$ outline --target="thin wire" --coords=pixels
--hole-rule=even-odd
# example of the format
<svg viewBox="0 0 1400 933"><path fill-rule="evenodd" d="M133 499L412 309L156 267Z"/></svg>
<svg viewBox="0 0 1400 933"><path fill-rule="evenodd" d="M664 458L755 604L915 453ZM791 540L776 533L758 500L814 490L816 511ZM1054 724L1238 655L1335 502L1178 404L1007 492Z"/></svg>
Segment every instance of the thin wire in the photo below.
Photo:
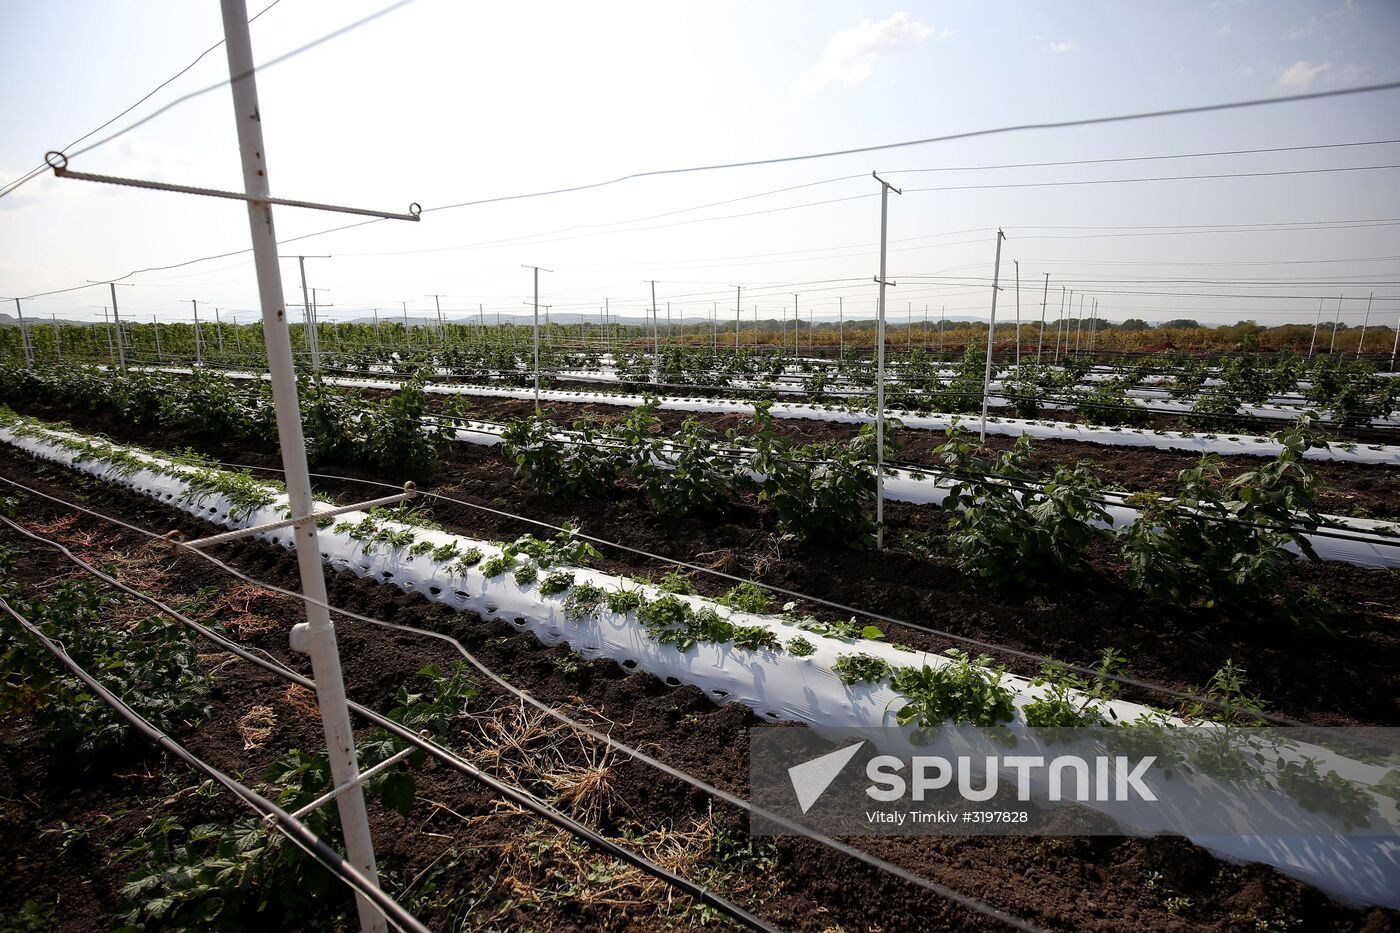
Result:
<svg viewBox="0 0 1400 933"><path fill-rule="evenodd" d="M104 129L148 100L161 90L193 68L206 56L224 44L224 39L220 40L200 54L188 65L157 86L134 103L102 124L70 143L65 150L77 145ZM49 167L46 161L42 163L20 179L11 182L0 188L0 197L21 186L44 171ZM251 24L278 4L282 0L273 0L270 4L247 21Z"/></svg>
<svg viewBox="0 0 1400 933"><path fill-rule="evenodd" d="M907 187L902 190L906 193L919 192L940 192L1003 189L1042 188L1169 181L1267 177L1394 169L1400 168L1400 164L1379 165L1256 172L1144 177L1120 179L1098 179L1071 181L991 184L926 187Z"/></svg>
<svg viewBox="0 0 1400 933"><path fill-rule="evenodd" d="M336 38L340 37L414 2L414 0L400 0L390 5L261 64L257 64L245 71L176 99L138 121L75 152L66 154L70 160L106 144L128 133L185 102L249 77L286 61Z"/></svg>
<svg viewBox="0 0 1400 933"><path fill-rule="evenodd" d="M42 647L53 655L92 692L147 738L195 770L218 782L261 817L263 822L295 843L360 896L367 900L398 928L419 933L430 933L426 927L303 824L275 804L198 757L147 720L94 678L36 626L0 596L0 607L24 628Z"/></svg>
<svg viewBox="0 0 1400 933"><path fill-rule="evenodd" d="M303 595L248 576L200 550L185 548L238 579L267 590L326 607L330 611L352 620L449 642L475 668L499 687L562 723L604 743L611 748L751 814L760 815L833 850L1020 930L1035 931L1041 929L970 897L793 822L652 757L570 717L503 679L468 651L456 638L423 629L382 621L310 599ZM54 547L87 572L154 607L241 658L303 686L314 689L314 683L289 669L276 659L263 660L250 653L247 649L189 618L164 603L117 580L82 560L60 543L35 533L0 515L0 521L30 538ZM405 730L400 736L445 761L471 766L449 749L424 741ZM736 906L701 888L708 896L701 899L715 906L728 905L727 913L761 929L772 929ZM148 536L159 537L150 532L71 503L63 504ZM390 721L353 702L347 702L353 710L388 728ZM473 778L495 781L473 768Z"/></svg>
<svg viewBox="0 0 1400 933"><path fill-rule="evenodd" d="M1109 124L1153 118L1225 111L1285 103L1400 89L1400 81L1380 84L1244 101L1142 112L1112 116L1014 125L877 145L782 157L640 172L621 176L610 180L536 192L483 199L423 209L427 212L589 190L642 178L779 164L852 155L1024 131L1058 129Z"/></svg>
<svg viewBox="0 0 1400 933"><path fill-rule="evenodd" d="M1048 162L987 165L935 167L884 171L880 174L911 174L956 171L973 171L1068 166L1211 157L1250 154L1259 154L1384 145L1400 143L1400 139L1379 140L1269 148L1217 151L1096 159L1084 159Z"/></svg>

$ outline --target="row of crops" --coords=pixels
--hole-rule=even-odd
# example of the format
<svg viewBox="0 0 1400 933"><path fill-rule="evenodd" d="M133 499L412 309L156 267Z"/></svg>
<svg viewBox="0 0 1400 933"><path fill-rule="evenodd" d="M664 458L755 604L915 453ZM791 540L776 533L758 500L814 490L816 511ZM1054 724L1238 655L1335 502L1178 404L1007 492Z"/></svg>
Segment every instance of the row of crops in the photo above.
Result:
<svg viewBox="0 0 1400 933"><path fill-rule="evenodd" d="M878 644L885 634L878 629L835 626L789 613L782 620L766 614L773 598L757 586L737 587L715 602L694 596L682 575L669 576L657 585L587 571L586 564L598 552L566 535L554 543L527 536L506 545L454 535L401 509L324 519L322 549L329 565L489 616L511 620L543 637L662 676L700 685L728 703L743 703L771 718L815 722L846 706L856 723L892 715L913 737L951 722L991 726L1017 721L1053 727L1116 722L1123 728L1156 730L1185 724L1167 712L1118 700L1120 656L1109 650L1087 679L1061 665L1047 664L1032 681L1008 675L988 658L951 650L935 657L903 646ZM174 459L100 441L10 415L3 425L4 438L30 452L229 525L255 524L288 509L276 487L178 454ZM1319 768L1318 758L1305 756L1280 771L1277 787L1304 809L1348 821L1364 820L1375 805L1367 791ZM1241 672L1228 666L1213 677L1203 702L1228 707L1228 722L1255 721L1262 713L1255 701L1241 693ZM1207 741L1198 753L1219 768L1221 754L1240 756L1239 772L1252 748ZM1286 846L1252 849L1253 855L1305 874ZM1188 715L1197 722L1217 715L1199 704ZM290 532L268 532L272 540L290 548ZM148 894L163 884L159 875L138 888ZM395 749L390 738L379 739L382 758ZM461 687L447 692L460 703ZM1253 779L1274 780L1267 770ZM832 692L845 701L823 699Z"/></svg>
<svg viewBox="0 0 1400 933"><path fill-rule="evenodd" d="M962 569L997 587L1027 588L1046 576L1083 566L1110 541L1119 549L1125 584L1152 598L1184 606L1236 608L1324 626L1331 608L1313 592L1292 593L1282 585L1283 571L1297 553L1318 559L1310 533L1348 533L1319 513L1319 482L1303 455L1320 443L1315 416L1307 415L1277 435L1278 456L1226 482L1213 454L1179 475L1175 489L1114 498L1137 510L1135 519L1112 531L1108 482L1085 460L1040 476L1029 468L1034 444L1026 436L995 457L954 432L933 453L930 466L943 489L938 506L949 515L952 534L903 544L913 551L935 548ZM798 541L861 549L871 546L874 530L875 435L869 424L845 443L794 444L776 431L767 403L756 403L748 429L729 428L722 435L695 417L670 434L663 431L652 401L606 427L584 419L566 427L541 416L520 418L500 428L501 450L520 480L542 493L580 499L610 499L622 485L642 490L656 511L675 516L719 516L753 500L772 508L779 531ZM105 414L135 426L179 428L209 439L269 440L275 436L275 413L267 387L249 392L215 371L197 370L187 379L154 372L121 374L72 369L0 371L0 385L9 397L59 403ZM360 458L391 475L427 477L439 451L458 436L452 412L430 414L422 381L411 381L389 398L374 401L338 392L307 376L302 381L304 430L312 463L344 463ZM896 435L889 434L884 459L899 463Z"/></svg>
<svg viewBox="0 0 1400 933"><path fill-rule="evenodd" d="M852 708L918 730L952 722L1056 726L1127 722L1257 722L1268 715L1239 665L1228 661L1189 691L1197 700L1174 704L1125 686L1133 646L1106 647L1092 664L1045 663L1015 673L979 650L930 653L905 643L910 627L818 610L797 600L776 613L783 596L751 583L704 596L693 573L669 572L659 582L592 568L602 557L584 535L493 537L434 522L415 508L347 515L322 523L323 547L331 567L403 588L425 600L529 630L538 638L700 688L720 702L746 704L761 717L817 722L803 688L785 696L781 671L800 670L804 690L821 671L823 713ZM1227 480L1216 457L1205 457L1160 494L1109 498L1112 485L1091 461L1063 463L1044 473L1030 466L1035 445L1025 438L1003 452L988 451L951 432L924 467L946 493L934 505L941 529L895 536L900 556L952 568L997 598L1035 599L1049 577L1089 578L1164 612L1190 612L1203 626L1247 621L1283 641L1347 631L1360 607L1302 582L1293 569L1318 532L1344 534L1316 505L1323 485L1306 456L1324 442L1319 419L1305 414L1276 435L1277 453ZM663 520L719 526L756 507L796 553L863 552L873 532L874 437L868 429L836 443L791 441L761 399L746 420L718 431L699 415L670 428L650 400L602 423L523 415L492 424L493 448L476 448L516 479L527 501L611 505L638 499ZM188 375L66 367L0 369L0 391L11 402L127 433L171 436L194 448L155 454L7 414L4 431L34 452L228 526L285 515L276 485L225 469L198 451L239 443L258 450L276 442L273 409L266 387L198 366ZM131 886L120 908L132 924L231 922L281 904L311 928L333 922L339 908L315 897L330 877L258 822L204 824L153 821L130 839ZM319 470L446 484L463 479L462 438L484 427L461 402L434 406L425 373L389 393L365 396L304 373L300 383L309 453ZM1285 771L1277 790L1306 809L1340 820L1374 818L1375 799L1316 760ZM263 771L267 794L300 806L328 788L324 760L288 751ZM466 680L434 671L405 701L433 704L448 720L423 725L443 737L474 706ZM370 788L375 806L419 816L411 758ZM717 847L730 871L704 874L719 891L740 891L771 852ZM388 735L366 735L363 756L371 764L408 749ZM1192 913L1191 892L1160 881L1164 916ZM642 924L707 925L706 915L682 911L653 917ZM271 869L291 874L303 888L289 892L260 880ZM1128 499L1137 519L1114 527L1109 503ZM206 722L209 712L194 710L166 722L172 728ZM557 894L563 904L588 895L581 879ZM896 430L884 452L887 462L903 465ZM419 909L426 903L391 879L388 887ZM221 893L227 880L239 879L243 898Z"/></svg>

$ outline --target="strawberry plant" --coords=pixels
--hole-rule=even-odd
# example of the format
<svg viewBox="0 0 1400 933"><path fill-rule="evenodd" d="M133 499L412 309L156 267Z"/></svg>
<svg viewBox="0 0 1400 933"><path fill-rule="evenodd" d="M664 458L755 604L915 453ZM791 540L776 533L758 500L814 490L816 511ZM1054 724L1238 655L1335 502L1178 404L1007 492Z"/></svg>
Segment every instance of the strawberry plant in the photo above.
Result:
<svg viewBox="0 0 1400 933"><path fill-rule="evenodd" d="M848 685L863 683L878 683L892 674L891 666L884 659L863 653L839 655L833 669L843 684Z"/></svg>
<svg viewBox="0 0 1400 933"><path fill-rule="evenodd" d="M327 929L341 927L349 900L338 896L333 876L303 850L255 817L224 824L207 823L187 828L163 815L156 818L127 843L116 861L141 858L122 890L124 929L203 930L260 929L272 915L282 924L301 929ZM390 717L403 725L445 736L454 727L476 690L459 663L447 677L431 665L418 673L431 682L431 693L412 693L401 687ZM265 770L263 793L287 811L299 809L332 789L329 763L326 757L291 749ZM421 750L363 784L365 796L403 814L410 812L415 798L415 783L407 768L421 766L426 756ZM400 740L381 730L357 747L362 768L372 767L405 747ZM311 831L326 839L340 836L338 811L333 804L313 810L302 819Z"/></svg>
<svg viewBox="0 0 1400 933"><path fill-rule="evenodd" d="M573 587L564 603L564 612L569 619L578 620L592 616L600 606L606 602L608 594L602 588L590 583L581 583Z"/></svg>
<svg viewBox="0 0 1400 933"><path fill-rule="evenodd" d="M774 601L774 596L762 587L754 583L744 582L731 589L716 600L719 604L741 611L758 614L765 613Z"/></svg>
<svg viewBox="0 0 1400 933"><path fill-rule="evenodd" d="M12 578L0 582L0 593L49 638L63 644L70 657L85 669L95 671L110 690L162 730L175 731L206 720L211 709L205 699L212 682L198 667L196 649L185 630L156 616L117 626L110 618L121 608L121 599L100 592L88 582L62 582L35 599L25 599ZM0 629L0 712L29 716L45 737L50 754L65 765L84 769L100 767L149 750L143 743L132 743L128 724L111 707L90 692L24 631L8 624ZM9 550L0 559L0 571L8 578Z"/></svg>
<svg viewBox="0 0 1400 933"><path fill-rule="evenodd" d="M557 570L546 575L539 585L539 593L544 596L553 596L568 590L574 585L575 575L570 571Z"/></svg>

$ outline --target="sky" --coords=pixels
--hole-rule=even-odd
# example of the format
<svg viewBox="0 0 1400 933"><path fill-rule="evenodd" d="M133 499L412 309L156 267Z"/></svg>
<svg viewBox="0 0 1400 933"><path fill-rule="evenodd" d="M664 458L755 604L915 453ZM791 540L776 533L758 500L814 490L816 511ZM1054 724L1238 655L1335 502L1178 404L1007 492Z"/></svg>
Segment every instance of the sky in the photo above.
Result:
<svg viewBox="0 0 1400 933"><path fill-rule="evenodd" d="M744 317L869 318L876 308L881 175L904 193L889 195L889 320L987 319L998 278L998 320L1052 318L1083 300L1105 320L1301 323L1333 318L1394 324L1400 311L1400 166L1400 109L1400 90L1087 127L1016 132L823 159L639 178L580 192L451 207L663 170L842 150L1003 127L1280 96L1400 80L1400 5L1390 0L900 4L811 0L714 0L703 3L474 3L416 0L258 72L269 179L275 196L396 212L421 204L421 222L386 220L312 237L360 218L283 206L274 215L284 255L328 256L305 261L324 320L435 314L434 297L452 320L529 316L534 264L542 267L539 302L558 313L642 315L654 288L663 320L734 319L737 298ZM232 201L55 178L48 172L0 199L0 297L21 297L26 318L100 319L113 278L124 319L190 320L192 300L243 322L259 316L251 256L250 245L246 206ZM219 5L211 0L0 3L0 184L15 179L133 104L223 38ZM222 85L70 161L72 170L237 191L242 184L229 88ZM391 0L279 0L251 25L255 61L263 64L392 5ZM128 126L183 95L228 79L222 45L88 143ZM302 304L296 260L283 261L287 306Z"/></svg>

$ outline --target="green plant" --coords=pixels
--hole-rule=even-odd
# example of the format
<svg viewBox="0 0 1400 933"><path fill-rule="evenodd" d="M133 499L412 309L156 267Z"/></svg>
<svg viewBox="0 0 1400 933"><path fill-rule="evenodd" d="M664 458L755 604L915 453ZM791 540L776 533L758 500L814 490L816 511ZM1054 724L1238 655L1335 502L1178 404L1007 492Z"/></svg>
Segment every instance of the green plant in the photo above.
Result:
<svg viewBox="0 0 1400 933"><path fill-rule="evenodd" d="M1029 487L1031 446L1028 436L1019 437L1014 446L989 463L981 459L972 445L957 438L950 428L950 439L937 450L938 460L951 477L941 507L949 514L946 546L958 567L999 587L1022 588L1040 583L1045 577L1081 565L1091 545L1103 535L1094 523L1106 523L1109 515L1099 499L1101 484L1086 461L1072 468L1061 465L1039 491Z"/></svg>
<svg viewBox="0 0 1400 933"><path fill-rule="evenodd" d="M664 574L657 588L662 592L689 595L696 593L690 578L678 567Z"/></svg>
<svg viewBox="0 0 1400 933"><path fill-rule="evenodd" d="M173 731L205 721L211 709L205 699L211 680L199 670L196 649L184 629L151 616L132 623L114 624L110 618L121 607L121 599L100 592L88 582L63 581L33 600L25 599L6 569L1 589L15 609L48 637L63 644L69 656L83 668L96 672L106 687L159 728ZM130 741L129 726L114 710L58 665L54 658L24 631L8 626L0 629L0 712L29 716L44 736L49 752L66 766L81 769L100 768L126 756L146 754L148 746Z"/></svg>
<svg viewBox="0 0 1400 933"><path fill-rule="evenodd" d="M864 653L839 655L833 669L844 684L849 685L861 683L877 683L889 676L892 672L891 666L883 659Z"/></svg>
<svg viewBox="0 0 1400 933"><path fill-rule="evenodd" d="M487 560L480 567L483 576L489 579L500 576L510 569L514 563L514 558L503 553Z"/></svg>
<svg viewBox="0 0 1400 933"><path fill-rule="evenodd" d="M795 636L787 642L786 647L787 651L797 657L807 657L813 655L816 649L811 641L802 636Z"/></svg>
<svg viewBox="0 0 1400 933"><path fill-rule="evenodd" d="M786 442L772 434L769 403L758 403L754 417L760 430L750 439L754 449L751 469L764 476L758 499L771 503L781 529L799 540L859 549L866 547L873 532L875 433L872 425L862 425L858 436L845 444L817 444L791 450ZM887 435L887 456L894 454Z"/></svg>
<svg viewBox="0 0 1400 933"><path fill-rule="evenodd" d="M1321 521L1314 508L1318 481L1303 459L1304 452L1317 443L1312 430L1317 417L1309 415L1276 436L1283 447L1275 460L1224 483L1217 458L1205 455L1196 467L1180 472L1177 496L1167 500L1155 493L1138 494L1127 500L1141 509L1140 517L1120 534L1129 584L1150 596L1180 605L1227 606L1325 624L1325 607L1307 594L1292 597L1283 586L1284 569L1293 559L1290 546L1312 560L1318 558L1301 525Z"/></svg>
<svg viewBox="0 0 1400 933"><path fill-rule="evenodd" d="M484 556L480 548L474 546L460 554L456 562L453 566L453 571L460 575L465 574L468 569L480 563ZM498 574L486 575L493 576ZM485 569L483 566L483 574ZM503 572L504 568L499 572Z"/></svg>
<svg viewBox="0 0 1400 933"><path fill-rule="evenodd" d="M642 478L653 505L662 511L677 515L714 514L724 511L751 484L746 465L741 459L716 452L717 439L714 432L694 418L684 420L679 431L663 444L658 444L646 460L634 459L634 468Z"/></svg>
<svg viewBox="0 0 1400 933"><path fill-rule="evenodd" d="M570 589L574 584L575 576L573 572L558 570L549 573L539 584L539 591L542 596L553 596Z"/></svg>
<svg viewBox="0 0 1400 933"><path fill-rule="evenodd" d="M741 611L756 614L766 613L774 600L774 596L764 588L752 582L739 583L716 600L720 604Z"/></svg>
<svg viewBox="0 0 1400 933"><path fill-rule="evenodd" d="M790 602L783 605L783 614L785 619L799 628L810 633L843 640L869 639L874 640L884 639L884 632L875 625L863 625L854 617L844 621L823 621L809 615L798 615L795 610L796 602Z"/></svg>
<svg viewBox="0 0 1400 933"><path fill-rule="evenodd" d="M623 614L640 610L645 600L639 588L631 590L620 590L609 593L607 597L607 605L610 612Z"/></svg>
<svg viewBox="0 0 1400 933"><path fill-rule="evenodd" d="M1286 761L1281 758L1276 762L1277 770L1274 775L1280 789L1294 798L1303 807L1311 812L1319 812L1341 819L1346 829L1369 825L1369 816L1374 809L1374 800L1365 790L1331 770L1322 775L1315 758L1305 756L1302 761Z"/></svg>
<svg viewBox="0 0 1400 933"><path fill-rule="evenodd" d="M425 388L427 373L420 373L403 383L398 393L383 402L371 405L362 417L365 438L359 452L375 467L411 478L423 478L429 474L436 460L438 451L456 436L450 424L429 416Z"/></svg>
<svg viewBox="0 0 1400 933"><path fill-rule="evenodd" d="M966 724L986 727L1000 725L1011 721L1016 716L1012 692L1002 684L1005 669L992 665L990 657L980 656L974 659L958 649L948 649L945 653L952 659L951 663L940 666L903 667L894 671L891 685L906 701L894 712L897 724L915 726L913 741L926 744L932 731L946 723L955 725Z"/></svg>
<svg viewBox="0 0 1400 933"><path fill-rule="evenodd" d="M766 627L759 625L732 625L730 638L737 647L749 650L774 649L780 647L780 642L776 634Z"/></svg>
<svg viewBox="0 0 1400 933"><path fill-rule="evenodd" d="M350 461L364 440L359 423L354 415L359 403L358 397L335 392L326 387L319 376L298 374L298 394L308 457L313 461Z"/></svg>
<svg viewBox="0 0 1400 933"><path fill-rule="evenodd" d="M577 620L592 616L607 599L607 592L600 587L589 583L582 583L574 586L564 604L564 612L568 618Z"/></svg>
<svg viewBox="0 0 1400 933"><path fill-rule="evenodd" d="M620 462L615 443L598 439L591 421L579 421L574 424L575 437L567 440L561 429L550 420L535 415L509 423L502 433L502 451L515 465L515 473L541 492L587 498L604 495L613 485Z"/></svg>
<svg viewBox="0 0 1400 933"><path fill-rule="evenodd" d="M1044 694L1026 705L1024 711L1027 726L1045 728L1103 726L1117 717L1105 704L1115 698L1120 688L1120 682L1108 678L1120 671L1124 659L1116 650L1107 647L1093 668L1096 673L1088 676L1071 671L1061 663L1052 660L1044 664L1032 685L1045 688Z"/></svg>

